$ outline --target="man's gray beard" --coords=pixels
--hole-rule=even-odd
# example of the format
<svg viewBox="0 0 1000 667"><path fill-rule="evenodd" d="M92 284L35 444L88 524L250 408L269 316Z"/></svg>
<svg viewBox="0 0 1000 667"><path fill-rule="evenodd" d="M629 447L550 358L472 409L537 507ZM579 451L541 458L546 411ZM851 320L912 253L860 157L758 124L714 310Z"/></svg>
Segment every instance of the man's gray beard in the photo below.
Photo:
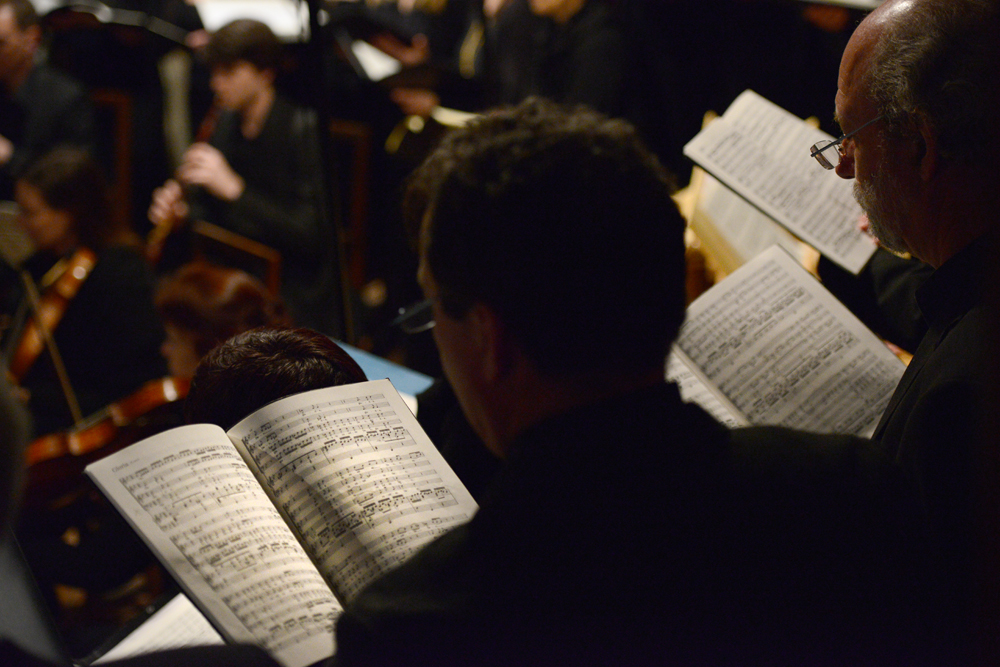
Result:
<svg viewBox="0 0 1000 667"><path fill-rule="evenodd" d="M867 184L863 184L855 180L853 188L854 196L869 219L869 233L877 239L880 245L888 250L899 253L908 252L908 247L898 232L903 215L901 211L902 194L896 184L883 168L878 168Z"/></svg>

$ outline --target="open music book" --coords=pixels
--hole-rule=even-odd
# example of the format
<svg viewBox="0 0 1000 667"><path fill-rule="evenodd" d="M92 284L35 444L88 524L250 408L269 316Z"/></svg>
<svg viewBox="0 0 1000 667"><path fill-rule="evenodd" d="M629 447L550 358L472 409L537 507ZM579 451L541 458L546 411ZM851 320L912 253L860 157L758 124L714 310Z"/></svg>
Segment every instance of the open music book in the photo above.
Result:
<svg viewBox="0 0 1000 667"><path fill-rule="evenodd" d="M779 247L772 247L704 293L689 306L685 322L667 364L667 377L679 383L683 398L701 405L723 423L730 425L779 425L820 433L849 433L870 437L906 367L888 348L812 276Z"/></svg>
<svg viewBox="0 0 1000 667"><path fill-rule="evenodd" d="M771 219L709 174L696 167L692 176L692 186L696 188L697 195L693 202L693 209L689 217L689 225L714 260L719 270L728 275L773 245L779 245L801 263L805 264L812 250Z"/></svg>
<svg viewBox="0 0 1000 667"><path fill-rule="evenodd" d="M862 210L853 197L852 184L823 169L809 154L810 147L818 141L833 138L750 90L742 93L719 118L712 121L684 147L684 154L729 188L796 236L836 263L857 274L876 250L874 244L857 226Z"/></svg>
<svg viewBox="0 0 1000 667"><path fill-rule="evenodd" d="M263 407L226 432L212 425L189 425L158 434L88 466L86 472L124 515L227 641L259 644L287 667L304 667L335 653L333 625L342 608L364 585L398 564L435 537L472 518L478 506L428 438L387 379L304 392Z"/></svg>

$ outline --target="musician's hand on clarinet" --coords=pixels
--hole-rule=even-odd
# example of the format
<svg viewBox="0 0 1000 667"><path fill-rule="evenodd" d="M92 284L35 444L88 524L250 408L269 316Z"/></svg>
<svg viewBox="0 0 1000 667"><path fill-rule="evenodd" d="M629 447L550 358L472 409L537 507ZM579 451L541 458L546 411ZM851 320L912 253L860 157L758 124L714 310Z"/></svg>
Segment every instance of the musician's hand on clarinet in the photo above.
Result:
<svg viewBox="0 0 1000 667"><path fill-rule="evenodd" d="M185 220L188 214L188 204L184 201L182 187L176 180L170 179L162 186L154 190L151 204L148 213L149 220L155 225L172 227L176 226L177 222Z"/></svg>
<svg viewBox="0 0 1000 667"><path fill-rule="evenodd" d="M185 154L183 162L178 169L177 176L184 184L201 186L211 194L226 201L235 201L243 192L245 185L244 181L230 166L221 152L209 144L196 142Z"/></svg>

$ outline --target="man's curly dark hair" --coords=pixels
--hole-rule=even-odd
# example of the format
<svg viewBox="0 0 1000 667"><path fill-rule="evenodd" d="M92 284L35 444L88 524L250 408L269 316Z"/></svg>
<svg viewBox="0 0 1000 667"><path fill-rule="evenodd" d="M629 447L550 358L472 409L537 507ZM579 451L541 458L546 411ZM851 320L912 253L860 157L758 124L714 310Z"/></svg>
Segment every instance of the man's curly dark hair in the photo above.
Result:
<svg viewBox="0 0 1000 667"><path fill-rule="evenodd" d="M460 318L474 302L484 302L497 312L539 370L558 376L594 370L635 371L662 362L684 316L684 223L672 199L673 181L627 121L610 119L584 107L564 108L540 99L529 99L517 106L497 110L450 134L410 179L404 209L411 222L420 218L422 252L440 293L441 305L449 315Z"/></svg>

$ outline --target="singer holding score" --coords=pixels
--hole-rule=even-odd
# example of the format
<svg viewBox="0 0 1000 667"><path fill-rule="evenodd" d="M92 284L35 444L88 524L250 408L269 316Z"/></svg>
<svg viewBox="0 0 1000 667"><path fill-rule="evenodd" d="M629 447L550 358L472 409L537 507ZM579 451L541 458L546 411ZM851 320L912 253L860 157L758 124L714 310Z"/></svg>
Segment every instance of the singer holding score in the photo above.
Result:
<svg viewBox="0 0 1000 667"><path fill-rule="evenodd" d="M207 140L194 143L185 154L175 176L154 192L148 218L159 228L182 228L186 220L204 220L274 248L283 256L282 294L296 321L330 334L336 331L334 312L335 267L333 230L326 216L316 115L293 104L274 87L282 56L282 45L265 23L241 18L219 29L210 39L203 54L211 72L210 83L219 115Z"/></svg>

